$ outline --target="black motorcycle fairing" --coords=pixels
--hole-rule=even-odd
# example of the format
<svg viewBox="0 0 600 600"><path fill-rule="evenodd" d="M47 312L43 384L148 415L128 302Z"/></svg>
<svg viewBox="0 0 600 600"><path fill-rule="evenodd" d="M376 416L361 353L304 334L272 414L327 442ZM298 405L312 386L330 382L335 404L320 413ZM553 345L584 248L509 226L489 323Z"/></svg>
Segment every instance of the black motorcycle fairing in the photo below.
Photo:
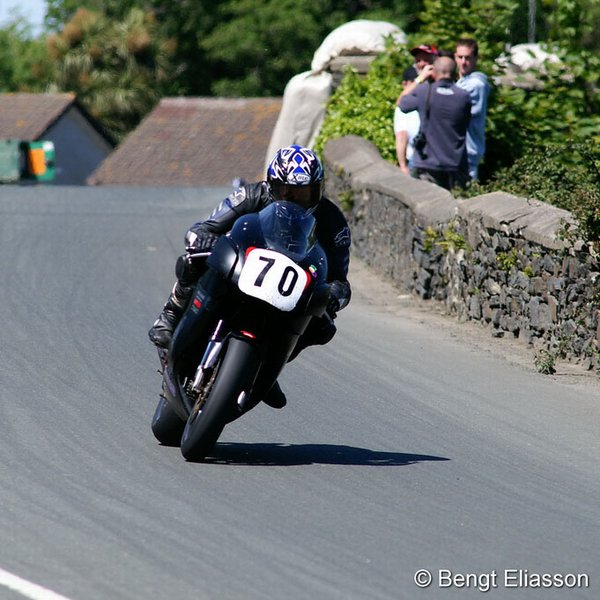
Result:
<svg viewBox="0 0 600 600"><path fill-rule="evenodd" d="M220 239L207 261L207 266L218 272L225 278L237 283L246 258L246 250L255 247L266 247L286 255L293 259L309 273L311 278L311 287L310 292L294 312L319 317L324 314L329 297L329 284L325 281L328 265L325 253L317 241L315 234L315 218L299 207L289 202L278 202L270 205L259 213L249 214L239 218L231 232Z"/></svg>
<svg viewBox="0 0 600 600"><path fill-rule="evenodd" d="M228 282L212 269L208 269L200 279L197 284L188 306L174 332L168 354L168 370L172 373L176 370L189 375L189 371L193 371L197 362L198 347L206 344L225 302L229 288Z"/></svg>
<svg viewBox="0 0 600 600"><path fill-rule="evenodd" d="M241 268L241 261L243 258L243 253L240 252L239 244L232 240L229 235L222 236L215 245L211 253L206 262L207 266L211 269L220 274L223 279L235 279L234 274L237 270L239 278L239 272Z"/></svg>

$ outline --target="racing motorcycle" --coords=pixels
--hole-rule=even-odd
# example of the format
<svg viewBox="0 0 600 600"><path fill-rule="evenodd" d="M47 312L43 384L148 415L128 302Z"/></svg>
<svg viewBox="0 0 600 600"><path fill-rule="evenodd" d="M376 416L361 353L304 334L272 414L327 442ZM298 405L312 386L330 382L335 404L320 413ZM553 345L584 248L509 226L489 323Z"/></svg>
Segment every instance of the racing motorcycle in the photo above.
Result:
<svg viewBox="0 0 600 600"><path fill-rule="evenodd" d="M241 216L228 234L221 236L210 253L188 253L186 260L200 261L203 272L182 318L175 330L168 350L158 348L162 374L162 394L152 420L152 432L163 445L179 445L186 460L201 461L207 457L227 424L255 407L266 395L292 354L298 340L312 318L324 316L329 296L326 255L316 239L314 217L296 203L283 201L272 203L259 212Z"/></svg>

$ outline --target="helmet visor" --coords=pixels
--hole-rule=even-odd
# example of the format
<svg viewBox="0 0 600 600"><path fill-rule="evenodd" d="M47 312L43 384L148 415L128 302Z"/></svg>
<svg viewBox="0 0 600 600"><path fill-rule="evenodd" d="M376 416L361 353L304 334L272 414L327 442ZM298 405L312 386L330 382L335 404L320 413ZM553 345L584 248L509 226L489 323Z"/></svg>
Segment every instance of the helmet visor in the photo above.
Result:
<svg viewBox="0 0 600 600"><path fill-rule="evenodd" d="M286 184L272 180L271 185L272 196L275 201L289 201L295 203L308 210L309 209L316 207L321 197L322 187L320 182L302 186Z"/></svg>

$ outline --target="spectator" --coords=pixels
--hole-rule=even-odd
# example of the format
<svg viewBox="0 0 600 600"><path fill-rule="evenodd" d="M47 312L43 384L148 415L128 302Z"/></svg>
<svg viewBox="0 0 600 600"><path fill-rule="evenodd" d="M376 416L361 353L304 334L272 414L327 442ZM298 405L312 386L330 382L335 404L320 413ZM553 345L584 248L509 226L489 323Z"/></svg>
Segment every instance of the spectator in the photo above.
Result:
<svg viewBox="0 0 600 600"><path fill-rule="evenodd" d="M394 117L394 129L396 136L396 147L399 164L401 169L404 173L409 174L410 168L407 161L410 156L412 147L405 135L401 135L399 140L397 133L400 127L410 126L409 132L413 130L416 125L415 135L418 130L419 122L417 113L407 118L400 116L402 111L396 110ZM438 53L436 47L428 44L422 44L413 48L409 51L415 60L414 64L405 70L403 76L403 87L417 78L425 67L432 64ZM400 98L396 101L399 107ZM397 146L400 140L400 148Z"/></svg>
<svg viewBox="0 0 600 600"><path fill-rule="evenodd" d="M422 71L426 66L432 64L438 54L436 47L426 44L422 44L415 47L410 50L410 54L414 57L415 62L407 71L412 70L412 76L407 80L411 81L415 79ZM405 70L405 76L409 74Z"/></svg>
<svg viewBox="0 0 600 600"><path fill-rule="evenodd" d="M394 129L396 144L396 150L398 163L402 172L408 175L412 174L414 150L414 139L418 132L420 127L420 122L419 113L415 111L404 113L397 105L394 114ZM416 76L416 71L414 67L410 67L404 71L402 84L404 89L408 84L413 82Z"/></svg>
<svg viewBox="0 0 600 600"><path fill-rule="evenodd" d="M478 167L485 151L485 125L487 109L487 102L489 91L489 83L486 75L479 71L475 71L478 57L478 44L473 38L463 38L456 41L455 60L458 66L459 78L456 85L468 92L471 98L471 119L467 134L467 154L470 178L475 181L478 177Z"/></svg>
<svg viewBox="0 0 600 600"><path fill-rule="evenodd" d="M419 76L402 91L400 98L400 108L405 112L418 110L421 122L421 133L426 137L423 146L415 145L416 153L414 164L418 178L432 182L447 189L451 189L456 186L464 187L469 179L466 151L466 134L470 118L471 105L469 93L458 87L453 81L457 65L450 57L438 57L433 64L425 67ZM420 81L433 77L434 82L420 85Z"/></svg>
<svg viewBox="0 0 600 600"><path fill-rule="evenodd" d="M403 76L403 87L408 83L417 79L425 67L432 64L438 54L436 47L426 44L422 44L411 49L410 52L415 58L415 63L405 70ZM397 103L399 106L400 97L398 97Z"/></svg>

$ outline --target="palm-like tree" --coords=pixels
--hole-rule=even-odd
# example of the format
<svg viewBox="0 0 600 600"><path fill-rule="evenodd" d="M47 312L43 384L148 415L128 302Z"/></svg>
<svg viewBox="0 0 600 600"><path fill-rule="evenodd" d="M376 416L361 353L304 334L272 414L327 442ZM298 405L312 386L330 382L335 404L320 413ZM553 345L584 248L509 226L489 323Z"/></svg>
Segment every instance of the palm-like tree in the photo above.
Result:
<svg viewBox="0 0 600 600"><path fill-rule="evenodd" d="M55 80L57 89L74 92L78 99L115 139L119 140L136 125L158 100L173 74L169 67L172 45L158 34L153 15L133 7L121 21L110 20L102 13L79 9L59 33L48 38L48 49L55 62L56 71Z"/></svg>

